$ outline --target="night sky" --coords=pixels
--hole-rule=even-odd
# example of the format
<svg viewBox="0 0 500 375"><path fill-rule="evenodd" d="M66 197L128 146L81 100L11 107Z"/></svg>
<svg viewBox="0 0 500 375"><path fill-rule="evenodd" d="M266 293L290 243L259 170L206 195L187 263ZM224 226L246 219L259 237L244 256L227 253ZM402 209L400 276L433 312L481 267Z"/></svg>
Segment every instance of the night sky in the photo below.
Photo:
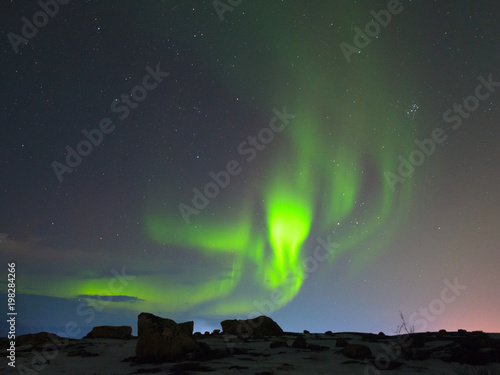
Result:
<svg viewBox="0 0 500 375"><path fill-rule="evenodd" d="M76 327L69 337L81 337L96 325L131 325L136 333L137 314L145 311L180 322L194 319L196 331L214 330L222 319L269 315L288 331L354 331L395 333L401 311L419 331L468 329L500 332L500 217L500 110L500 3L498 1L337 1L327 0L115 1L3 1L1 6L0 105L0 284L2 311L7 311L7 263L16 262L17 334L45 331L63 334L66 326ZM6 336L7 326L2 318L0 336Z"/></svg>

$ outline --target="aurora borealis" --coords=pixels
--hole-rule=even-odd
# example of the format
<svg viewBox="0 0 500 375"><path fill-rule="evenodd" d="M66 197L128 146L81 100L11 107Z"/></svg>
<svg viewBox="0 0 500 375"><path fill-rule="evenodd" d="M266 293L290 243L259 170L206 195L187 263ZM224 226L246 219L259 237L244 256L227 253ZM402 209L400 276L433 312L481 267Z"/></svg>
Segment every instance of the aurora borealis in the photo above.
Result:
<svg viewBox="0 0 500 375"><path fill-rule="evenodd" d="M470 109L477 85L489 78L500 81L494 46L498 40L498 26L489 21L500 15L499 5L489 0L481 4L410 1L317 1L312 5L297 1L236 1L223 12L210 1L163 1L139 5L130 1L68 2L16 53L7 37L9 32L22 33L22 16L29 20L40 9L38 4L3 4L2 97L2 208L0 219L0 258L4 264L16 261L20 332L61 331L67 322L76 322L82 337L93 325L135 325L137 315L144 311L179 321L194 320L196 330L214 329L222 319L271 315L285 330L393 332L398 323L399 310L408 316L437 299L447 283L456 279L468 288L442 312L426 318L428 329L479 329L499 332L498 260L499 218L498 90L494 84L484 86L489 94L455 127L442 116L458 102ZM83 140L93 146L70 171L58 176L52 166L55 161L66 164L68 149L84 152ZM102 138L90 138L91 129L102 129ZM354 46L347 59L341 46ZM119 104L127 106L127 115L117 110Z"/></svg>

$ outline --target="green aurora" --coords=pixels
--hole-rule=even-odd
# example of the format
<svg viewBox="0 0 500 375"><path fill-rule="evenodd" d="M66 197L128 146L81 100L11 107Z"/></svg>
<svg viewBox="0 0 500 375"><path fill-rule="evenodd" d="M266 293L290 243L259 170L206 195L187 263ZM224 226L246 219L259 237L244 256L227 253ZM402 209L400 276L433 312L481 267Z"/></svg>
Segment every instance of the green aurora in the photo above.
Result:
<svg viewBox="0 0 500 375"><path fill-rule="evenodd" d="M306 278L305 260L310 254L304 244L313 231L325 237L335 229L336 251L328 256L330 265L340 255L349 252L354 259L352 273L365 266L385 248L392 237L387 231L395 231L404 219L404 213L411 203L411 181L401 185L401 189L394 193L384 178L384 172L397 170L397 157L402 153L401 142L404 124L400 118L383 118L377 108L390 100L378 91L366 94L367 102L358 104L365 112L347 122L348 114L338 114L344 124L339 131L331 131L333 137L325 137L325 130L332 126L314 114L309 108L317 108L318 102L307 102L293 111L295 117L284 133L288 140L287 150L281 154L275 152L268 175L255 183L261 185L258 193L241 207L238 216L232 211L223 216L228 220L213 220L204 210L187 225L178 213L148 213L145 218L145 228L151 239L159 243L184 248L186 252L199 252L208 258L225 254L234 261L230 281L222 280L217 287L212 282L202 282L183 297L193 305L199 303L200 290L204 292L204 301L212 301L207 314L224 315L251 313L255 308L252 301L268 297L273 290L279 290L281 294L277 308L284 306L298 294ZM243 277L246 262L254 265L252 281L259 291L243 295L236 290ZM265 212L265 228L256 223L257 212L262 204ZM224 189L210 204L224 204ZM337 101L331 101L330 107L344 107ZM342 225L354 221L363 222L358 226ZM317 85L309 96L316 97L319 89ZM376 234L383 229L386 233L383 240ZM414 147L409 142L406 155ZM384 131L389 126L397 130ZM329 103L325 94L325 106Z"/></svg>
<svg viewBox="0 0 500 375"><path fill-rule="evenodd" d="M340 256L348 254L352 260L350 272L353 276L385 250L402 223L411 204L412 181L399 184L395 193L384 179L384 172L397 170L399 155L406 155L414 149L412 128L401 111L388 105L396 97L407 103L395 86L389 67L387 51L381 45L369 46L370 58L360 53L358 63L346 64L339 50L332 52L336 60L334 69L319 55L320 41L303 30L276 24L271 12L259 15L267 27L235 30L234 34L251 37L250 46L265 44L273 47L266 58L274 62L260 72L251 68L255 61L251 54L234 62L244 74L234 77L217 77L230 90L234 90L244 101L259 94L263 109L275 102L277 109L284 105L295 117L280 135L280 141L269 145L270 152L251 165L243 165L243 174L265 162L270 166L266 174L256 177L251 192L242 192L239 206L224 211L231 185L212 201L210 208L220 213L215 220L206 209L186 224L177 209L161 210L160 198L151 200L144 208L144 229L150 240L195 256L224 265L217 269L192 270L189 277L173 275L138 276L127 289L127 295L136 296L140 302L122 302L120 306L139 311L187 311L195 307L211 316L249 314L255 311L254 301L267 298L274 290L281 292L277 309L286 305L299 293L307 278L306 260L311 254L310 240L332 236L336 246L322 266L326 271ZM232 61L234 56L247 54L235 41L233 46L218 46L218 51L199 50L199 59L210 63L216 75L215 55L226 61ZM80 295L99 295L112 279L97 277L87 279L62 294L74 294L75 287ZM354 10L346 15L345 24L366 18L365 10ZM193 187L199 183L193 179Z"/></svg>

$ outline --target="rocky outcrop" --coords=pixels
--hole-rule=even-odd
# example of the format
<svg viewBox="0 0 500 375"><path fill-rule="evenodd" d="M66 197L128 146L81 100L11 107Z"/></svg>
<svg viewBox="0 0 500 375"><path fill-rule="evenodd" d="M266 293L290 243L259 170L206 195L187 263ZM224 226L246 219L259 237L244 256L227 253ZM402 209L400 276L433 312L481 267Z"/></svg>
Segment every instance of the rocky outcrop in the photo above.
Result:
<svg viewBox="0 0 500 375"><path fill-rule="evenodd" d="M97 326L92 329L92 331L87 334L84 339L90 338L91 339L101 338L118 339L130 339L132 336L132 328L129 326Z"/></svg>
<svg viewBox="0 0 500 375"><path fill-rule="evenodd" d="M192 328L189 329L188 324L178 324L172 320L159 317L149 313L141 313L138 317L138 338L136 348L136 355L139 360L148 360L172 362L187 359L195 359L202 354L202 349L198 343L192 338Z"/></svg>
<svg viewBox="0 0 500 375"><path fill-rule="evenodd" d="M293 342L292 344L292 348L301 349L306 349L307 347L307 342L303 335L297 335L297 336Z"/></svg>
<svg viewBox="0 0 500 375"><path fill-rule="evenodd" d="M244 320L226 320L221 322L223 333L236 335L241 338L263 338L267 336L278 336L283 334L283 331L279 325L270 318L265 316L260 316L256 318Z"/></svg>
<svg viewBox="0 0 500 375"><path fill-rule="evenodd" d="M70 340L70 339L62 337L52 333L44 332L33 334L27 334L18 336L15 344L19 347L23 346L28 345L35 347L41 347L48 344L50 345L54 345L59 348L66 346Z"/></svg>
<svg viewBox="0 0 500 375"><path fill-rule="evenodd" d="M190 335L191 336L193 335L194 325L194 321L187 321L189 322L180 323L178 324L180 328L184 330L186 334Z"/></svg>
<svg viewBox="0 0 500 375"><path fill-rule="evenodd" d="M288 345L286 341L274 341L270 343L270 348L272 349L279 348L288 347Z"/></svg>
<svg viewBox="0 0 500 375"><path fill-rule="evenodd" d="M357 344L347 344L342 350L342 354L347 357L352 359L356 359L360 360L365 359L369 359L373 357L372 353L369 347L365 345Z"/></svg>

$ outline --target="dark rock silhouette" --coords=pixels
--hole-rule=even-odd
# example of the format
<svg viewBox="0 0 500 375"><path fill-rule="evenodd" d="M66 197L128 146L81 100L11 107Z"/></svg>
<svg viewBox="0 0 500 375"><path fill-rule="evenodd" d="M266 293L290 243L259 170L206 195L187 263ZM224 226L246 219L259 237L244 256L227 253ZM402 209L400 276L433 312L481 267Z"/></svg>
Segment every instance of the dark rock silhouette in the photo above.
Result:
<svg viewBox="0 0 500 375"><path fill-rule="evenodd" d="M132 327L128 326L97 326L92 329L87 335L82 338L86 339L88 338L93 339L99 338L122 339L128 339L132 338Z"/></svg>
<svg viewBox="0 0 500 375"><path fill-rule="evenodd" d="M223 333L228 334L232 334L242 338L263 338L267 336L278 336L283 334L283 331L279 325L270 318L265 316L260 316L256 318L244 320L226 320L221 322Z"/></svg>
<svg viewBox="0 0 500 375"><path fill-rule="evenodd" d="M353 359L369 359L373 357L372 353L369 347L365 345L357 344L349 344L342 349L342 354L347 357Z"/></svg>
<svg viewBox="0 0 500 375"><path fill-rule="evenodd" d="M133 351L135 346L136 356L130 356L123 360L138 364L146 362L178 362L187 361L186 367L179 367L179 374L185 370L197 371L197 365L192 362L222 360L234 364L238 355L246 355L264 360L272 355L274 359L285 353L294 357L309 359L318 357L346 364L360 363L370 367L374 372L397 369L411 361L415 363L428 360L467 366L488 366L500 363L500 335L477 331L469 332L462 330L451 332L444 330L437 332L409 333L392 336L382 334L348 332L336 333L328 331L323 334L311 333L307 334L283 331L279 325L270 318L265 316L246 320L226 320L220 323L224 331L216 330L204 334L197 332L193 334L194 322L177 323L170 319L162 318L149 313L141 313L138 317L138 337L131 336L132 328L128 326L96 326L81 341L58 336L51 333L43 332L18 336L16 340L16 349L20 354L35 350L41 353L64 352L66 357L77 357L91 360L104 354L102 343L97 339L130 339L131 341L116 341L116 346L125 347ZM0 349L4 350L9 348L10 342L7 338L0 338ZM383 348L388 360L382 361L373 355ZM231 365L232 369L247 369L250 367ZM284 364L278 369L285 370L292 365ZM257 348L274 350L259 353ZM104 341L106 347L114 345L111 341ZM331 351L328 355L321 354L322 351ZM319 352L312 355L307 352Z"/></svg>
<svg viewBox="0 0 500 375"><path fill-rule="evenodd" d="M292 348L305 349L307 348L307 342L303 335L297 335L297 336L292 344Z"/></svg>
<svg viewBox="0 0 500 375"><path fill-rule="evenodd" d="M34 347L41 347L46 344L52 344L58 347L62 347L66 346L69 341L69 338L64 338L52 333L44 332L33 334L28 334L22 335L17 337L16 344L18 346L31 345Z"/></svg>
<svg viewBox="0 0 500 375"><path fill-rule="evenodd" d="M202 355L202 349L199 344L195 341L187 328L187 324L178 324L172 320L159 317L149 313L141 313L138 317L138 337L136 347L136 355L139 360L148 360L172 362L173 361L179 361L185 359L194 359Z"/></svg>
<svg viewBox="0 0 500 375"><path fill-rule="evenodd" d="M187 321L189 322L180 323L178 324L180 328L184 330L189 336L193 335L194 325L194 321Z"/></svg>

